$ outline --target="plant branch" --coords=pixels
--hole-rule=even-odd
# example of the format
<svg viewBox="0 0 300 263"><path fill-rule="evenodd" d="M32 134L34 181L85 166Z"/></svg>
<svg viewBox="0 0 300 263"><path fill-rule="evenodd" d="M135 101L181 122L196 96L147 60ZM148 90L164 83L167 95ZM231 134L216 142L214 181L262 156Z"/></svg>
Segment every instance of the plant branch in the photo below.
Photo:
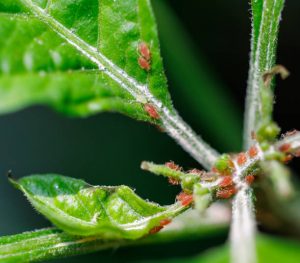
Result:
<svg viewBox="0 0 300 263"><path fill-rule="evenodd" d="M252 0L251 3L253 20L252 18L252 31L251 50L250 67L249 72L245 114L244 125L244 148L246 149L250 147L251 141L251 133L257 131L259 127L264 122L268 122L272 120L273 100L273 92L271 88L272 83L270 80L267 87L263 81L263 74L271 71L274 66L276 53L278 31L281 14L284 4L284 0Z"/></svg>
<svg viewBox="0 0 300 263"><path fill-rule="evenodd" d="M232 220L230 232L231 250L231 263L256 263L256 243L255 239L256 231L256 225L255 220L253 203L251 194L252 190L248 187L244 187L239 190L237 194L234 198L232 208Z"/></svg>
<svg viewBox="0 0 300 263"><path fill-rule="evenodd" d="M201 164L207 169L211 168L218 157L218 153L202 140L180 117L175 110L166 107L157 99L152 95L147 86L139 83L102 54L95 48L91 46L80 38L70 30L52 17L44 10L35 4L30 0L21 0L29 10L29 11L59 35L77 50L92 62L96 64L98 68L121 86L125 90L131 94L138 102L145 103L150 103L155 107L159 114L162 126L172 138L176 140L179 144Z"/></svg>
<svg viewBox="0 0 300 263"><path fill-rule="evenodd" d="M0 261L11 262L23 261L37 262L51 259L88 253L108 249L129 246L133 246L145 244L163 243L183 239L196 239L204 236L222 234L227 230L228 216L220 215L220 207L216 207L218 210L218 216L223 219L216 221L216 216L213 211L207 218L199 218L199 214L195 215L187 213L180 218L175 219L173 223L165 229L157 234L133 241L124 239L112 240L105 240L94 237L78 237L69 235L55 228L45 229L20 234L12 236L0 237ZM214 219L209 217L214 215ZM187 219L189 223L185 222Z"/></svg>
<svg viewBox="0 0 300 263"><path fill-rule="evenodd" d="M253 158L248 158L248 160L244 166L239 165L237 160L233 160L235 168L235 172L233 175L233 180L237 186L238 192L233 200L232 207L232 218L230 230L231 263L256 263L256 243L255 239L256 231L256 226L252 194L252 190L249 186L245 181L244 178L252 172L256 164L264 159L264 154L257 143L255 146L254 146L257 151L257 155Z"/></svg>

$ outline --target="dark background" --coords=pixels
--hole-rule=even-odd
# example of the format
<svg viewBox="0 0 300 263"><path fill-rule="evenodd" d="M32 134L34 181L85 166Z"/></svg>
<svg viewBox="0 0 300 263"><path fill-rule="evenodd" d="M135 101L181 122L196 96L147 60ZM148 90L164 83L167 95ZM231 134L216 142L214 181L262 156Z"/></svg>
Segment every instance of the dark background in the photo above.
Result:
<svg viewBox="0 0 300 263"><path fill-rule="evenodd" d="M15 190L7 181L4 175L8 169L12 169L17 178L28 174L53 172L84 179L91 184L114 185L125 184L135 188L142 197L164 204L172 203L179 189L169 186L164 179L139 170L140 161L149 160L160 163L171 160L181 164L185 167L193 167L198 166L174 141L148 124L140 123L120 115L107 113L84 119L74 119L66 118L47 108L35 107L12 114L0 117L0 215L0 236L7 235L49 226L49 223L34 211L19 191ZM195 57L209 62L210 68L224 84L226 91L236 106L240 127L242 127L242 118L248 67L250 30L249 7L247 1L236 0L184 1L168 0L189 36L196 50ZM285 81L277 80L275 118L284 131L294 128L300 129L299 114L299 97L300 44L299 21L300 2L289 0L284 11L280 34L278 63L285 65L291 72L291 76ZM223 241L225 237L221 236L215 239L203 240L181 244L176 243L166 246L123 249L101 252L91 255L57 261L58 262L80 262L84 260L91 262L123 262L148 258L175 257L198 253L203 249ZM221 152L239 150L214 139L209 130L197 120L186 105L189 101L182 101L177 83L168 73L168 59L165 57L165 65L175 106L192 127ZM162 43L162 54L166 52L167 47ZM219 133L227 125L224 119L224 127L219 127ZM159 18L159 23L163 23L163 18ZM237 137L238 145L242 138Z"/></svg>

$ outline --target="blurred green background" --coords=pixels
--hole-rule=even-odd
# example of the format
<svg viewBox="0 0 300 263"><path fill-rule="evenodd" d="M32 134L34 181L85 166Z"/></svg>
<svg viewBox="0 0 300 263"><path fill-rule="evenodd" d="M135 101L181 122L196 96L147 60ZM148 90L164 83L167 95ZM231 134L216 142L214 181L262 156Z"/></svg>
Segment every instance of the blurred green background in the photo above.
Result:
<svg viewBox="0 0 300 263"><path fill-rule="evenodd" d="M171 139L148 124L140 123L120 115L107 113L84 119L70 119L56 113L47 108L33 107L17 113L0 117L0 212L0 236L7 235L49 226L49 223L34 211L19 191L15 190L7 181L4 175L10 168L16 177L37 173L53 172L84 179L91 184L110 185L126 184L136 189L138 194L145 198L164 204L172 203L180 189L167 184L165 180L140 170L140 161L149 160L159 163L172 160L187 168L198 167L197 163L191 158ZM240 150L243 109L248 67L250 29L249 8L248 1L232 0L228 2L219 0L197 1L153 0L162 42L161 47L174 104L185 120L210 143L221 152ZM298 103L300 93L297 76L300 69L300 37L298 32L300 2L289 0L286 6L280 36L278 62L292 71L291 77L285 81L278 81L276 119L284 130L295 128L300 129ZM166 245L119 249L101 252L95 254L60 260L55 262L81 262L85 260L89 262L131 262L137 260L184 257L188 255L195 255L208 247L222 243L227 239L223 232L203 239Z"/></svg>

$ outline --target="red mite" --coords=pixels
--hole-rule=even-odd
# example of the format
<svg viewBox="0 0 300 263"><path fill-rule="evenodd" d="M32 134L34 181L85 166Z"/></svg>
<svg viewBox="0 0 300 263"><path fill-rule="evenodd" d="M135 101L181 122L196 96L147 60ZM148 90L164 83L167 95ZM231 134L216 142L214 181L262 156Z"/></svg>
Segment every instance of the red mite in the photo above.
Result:
<svg viewBox="0 0 300 263"><path fill-rule="evenodd" d="M231 176L224 176L222 179L222 180L219 185L221 187L226 187L232 185L233 181Z"/></svg>
<svg viewBox="0 0 300 263"><path fill-rule="evenodd" d="M254 175L247 175L245 178L246 183L249 185L251 185L255 179Z"/></svg>
<svg viewBox="0 0 300 263"><path fill-rule="evenodd" d="M239 155L238 153L237 160L238 165L242 166L243 165L246 163L247 159L247 157L245 153L240 153Z"/></svg>
<svg viewBox="0 0 300 263"><path fill-rule="evenodd" d="M173 170L180 171L182 168L178 165L176 164L172 161L168 162L166 162L165 165L166 166L171 169Z"/></svg>
<svg viewBox="0 0 300 263"><path fill-rule="evenodd" d="M150 228L149 234L154 234L160 231L163 227L164 226L157 226L153 227L151 230Z"/></svg>
<svg viewBox="0 0 300 263"><path fill-rule="evenodd" d="M179 185L180 183L180 181L176 179L172 178L168 178L168 182L172 185Z"/></svg>
<svg viewBox="0 0 300 263"><path fill-rule="evenodd" d="M188 171L188 173L194 174L198 174L199 176L203 174L203 171L202 171L198 169L195 168Z"/></svg>
<svg viewBox="0 0 300 263"><path fill-rule="evenodd" d="M171 223L172 221L169 219L164 219L160 221L160 226L164 226L163 227Z"/></svg>
<svg viewBox="0 0 300 263"><path fill-rule="evenodd" d="M248 151L248 155L249 153L250 158L253 158L257 156L258 152L258 148L255 146L254 146L250 147L250 149Z"/></svg>
<svg viewBox="0 0 300 263"><path fill-rule="evenodd" d="M165 228L163 227L171 223L171 220L169 219L164 219L160 221L160 225L158 226L156 226L151 229L150 228L149 234L154 234L158 232L162 229Z"/></svg>
<svg viewBox="0 0 300 263"><path fill-rule="evenodd" d="M145 42L141 42L138 47L140 53L142 57L144 57L148 62L151 58L151 54L148 46Z"/></svg>
<svg viewBox="0 0 300 263"><path fill-rule="evenodd" d="M145 111L149 114L149 116L153 118L154 119L159 119L160 117L155 107L152 105L148 103L147 102L144 106Z"/></svg>
<svg viewBox="0 0 300 263"><path fill-rule="evenodd" d="M178 201L180 201L183 206L189 206L193 201L193 195L191 194L189 194L182 192L178 195L176 196L178 197L176 197Z"/></svg>
<svg viewBox="0 0 300 263"><path fill-rule="evenodd" d="M279 147L279 149L280 151L285 153L289 151L291 147L291 145L287 143L283 144Z"/></svg>
<svg viewBox="0 0 300 263"><path fill-rule="evenodd" d="M217 191L216 196L219 198L223 199L227 199L229 198L236 193L236 189L232 186L231 187L220 189Z"/></svg>
<svg viewBox="0 0 300 263"><path fill-rule="evenodd" d="M138 59L138 63L141 68L147 71L149 71L151 68L149 61L148 61L143 57L139 57Z"/></svg>

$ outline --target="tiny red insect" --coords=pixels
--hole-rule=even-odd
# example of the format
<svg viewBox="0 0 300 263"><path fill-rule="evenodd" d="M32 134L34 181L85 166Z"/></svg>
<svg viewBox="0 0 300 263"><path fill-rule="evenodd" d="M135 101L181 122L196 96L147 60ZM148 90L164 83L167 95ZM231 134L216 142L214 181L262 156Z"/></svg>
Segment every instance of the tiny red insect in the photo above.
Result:
<svg viewBox="0 0 300 263"><path fill-rule="evenodd" d="M149 61L148 61L143 57L139 57L138 59L138 63L141 68L147 71L149 71L151 68Z"/></svg>
<svg viewBox="0 0 300 263"><path fill-rule="evenodd" d="M219 176L214 173L210 172L205 173L207 172L203 172L203 174L201 176L201 180L210 182L215 181L218 177Z"/></svg>
<svg viewBox="0 0 300 263"><path fill-rule="evenodd" d="M165 226L171 223L172 221L169 219L164 219L160 221L160 226L164 227Z"/></svg>
<svg viewBox="0 0 300 263"><path fill-rule="evenodd" d="M239 153L237 157L237 161L238 165L242 166L243 165L246 163L247 159L247 158L246 154L242 152L243 153Z"/></svg>
<svg viewBox="0 0 300 263"><path fill-rule="evenodd" d="M284 144L282 144L279 148L280 151L283 152L288 152L290 150L291 146L290 144L286 143Z"/></svg>
<svg viewBox="0 0 300 263"><path fill-rule="evenodd" d="M195 174L199 175L200 176L205 172L195 168L190 170L189 169L188 173Z"/></svg>
<svg viewBox="0 0 300 263"><path fill-rule="evenodd" d="M179 185L180 183L180 181L176 179L172 178L168 178L168 182L172 185Z"/></svg>
<svg viewBox="0 0 300 263"><path fill-rule="evenodd" d="M168 161L170 162L166 162L165 165L166 166L171 169L174 170L179 171L183 169L178 165L173 162L174 161Z"/></svg>
<svg viewBox="0 0 300 263"><path fill-rule="evenodd" d="M258 152L258 149L255 145L251 147L250 148L248 151L248 155L249 153L250 158L253 158L257 156Z"/></svg>
<svg viewBox="0 0 300 263"><path fill-rule="evenodd" d="M153 118L154 119L159 119L160 117L155 107L152 105L148 103L147 102L144 106L145 111L149 114L149 116Z"/></svg>
<svg viewBox="0 0 300 263"><path fill-rule="evenodd" d="M231 187L220 189L218 190L216 194L217 198L226 199L230 198L230 197L236 193L236 190L233 186Z"/></svg>
<svg viewBox="0 0 300 263"><path fill-rule="evenodd" d="M224 176L222 179L222 180L219 185L221 187L225 187L229 186L233 184L233 181L231 176Z"/></svg>
<svg viewBox="0 0 300 263"><path fill-rule="evenodd" d="M151 230L150 228L149 234L154 234L160 231L163 227L164 226L157 226L153 227Z"/></svg>
<svg viewBox="0 0 300 263"><path fill-rule="evenodd" d="M251 185L255 179L255 176L253 175L247 175L245 178L246 183L249 185Z"/></svg>
<svg viewBox="0 0 300 263"><path fill-rule="evenodd" d="M178 195L177 195L176 199L181 202L182 205L185 206L189 206L193 201L193 195L191 194L189 194L182 192Z"/></svg>
<svg viewBox="0 0 300 263"><path fill-rule="evenodd" d="M145 42L141 42L138 47L139 51L143 58L144 57L148 62L151 58L151 54L148 46Z"/></svg>

